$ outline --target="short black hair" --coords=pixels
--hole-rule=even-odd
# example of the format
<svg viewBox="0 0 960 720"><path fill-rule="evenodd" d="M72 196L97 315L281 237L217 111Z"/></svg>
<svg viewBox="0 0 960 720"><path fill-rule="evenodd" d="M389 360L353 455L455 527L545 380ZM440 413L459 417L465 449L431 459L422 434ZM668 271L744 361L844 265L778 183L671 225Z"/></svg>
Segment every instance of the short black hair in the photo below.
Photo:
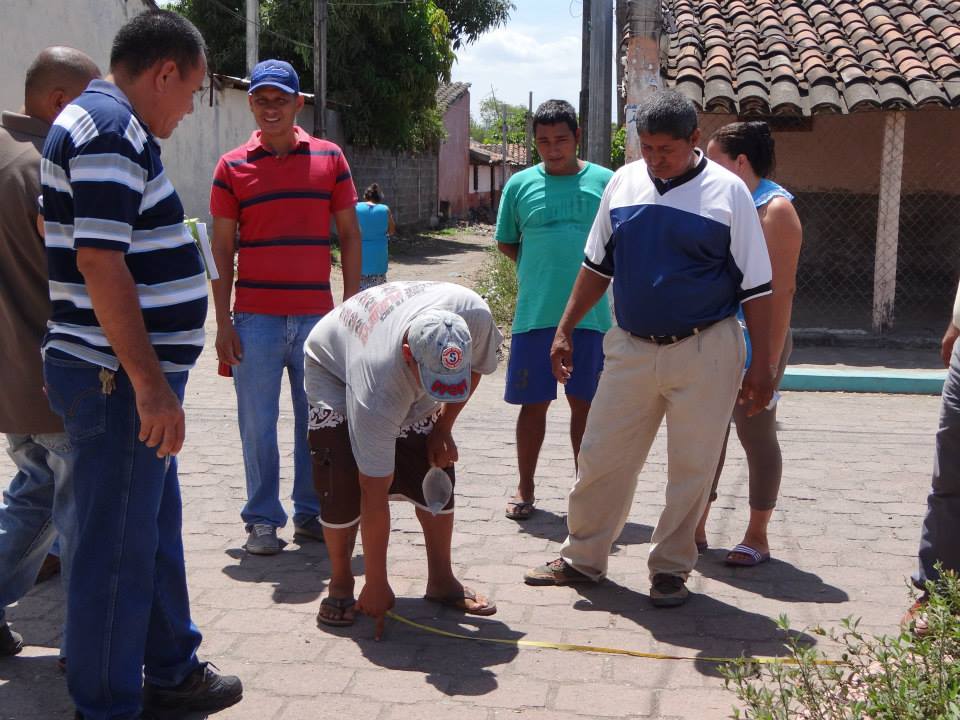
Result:
<svg viewBox="0 0 960 720"><path fill-rule="evenodd" d="M539 124L548 125L552 125L560 123L565 123L574 134L578 128L577 114L573 106L567 101L556 99L551 99L540 104L533 116L532 126L535 133Z"/></svg>
<svg viewBox="0 0 960 720"><path fill-rule="evenodd" d="M199 30L185 17L175 12L164 10L156 10L138 14L122 26L114 38L110 58L110 69L121 68L134 79L160 61L169 59L175 63L181 76L196 67L200 58L206 56L206 44Z"/></svg>
<svg viewBox="0 0 960 720"><path fill-rule="evenodd" d="M698 127L697 110L692 101L677 91L665 90L656 93L642 101L637 109L636 122L638 133L651 134L666 134L675 139L689 139Z"/></svg>
<svg viewBox="0 0 960 720"><path fill-rule="evenodd" d="M761 178L767 177L773 170L775 166L775 143L768 124L762 121L749 121L745 122L736 122L725 125L715 132L711 140L717 143L724 154L733 159L742 154L746 157L756 175Z"/></svg>
<svg viewBox="0 0 960 720"><path fill-rule="evenodd" d="M383 194L378 183L373 183L367 187L364 193L364 200L371 201L377 203L381 203L383 199Z"/></svg>

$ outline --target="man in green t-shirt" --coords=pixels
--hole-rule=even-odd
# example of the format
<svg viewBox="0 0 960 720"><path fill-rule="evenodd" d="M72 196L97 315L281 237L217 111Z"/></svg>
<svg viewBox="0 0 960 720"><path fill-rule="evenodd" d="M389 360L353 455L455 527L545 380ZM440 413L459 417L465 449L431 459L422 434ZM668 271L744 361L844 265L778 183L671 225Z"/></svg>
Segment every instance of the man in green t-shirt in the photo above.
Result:
<svg viewBox="0 0 960 720"><path fill-rule="evenodd" d="M504 187L497 220L496 237L499 250L516 262L519 287L507 374L505 401L521 406L516 428L519 478L517 493L507 504L506 517L518 520L527 519L533 512L535 500L535 470L544 437L548 407L557 396L557 384L550 367L550 345L583 260L585 242L612 171L576 158L580 132L574 107L563 100L548 100L539 106L533 118L535 142L543 163L513 175ZM586 420L603 364L602 338L611 325L611 313L605 296L587 313L575 330L574 372L564 389L571 409L570 435L575 459L578 454Z"/></svg>

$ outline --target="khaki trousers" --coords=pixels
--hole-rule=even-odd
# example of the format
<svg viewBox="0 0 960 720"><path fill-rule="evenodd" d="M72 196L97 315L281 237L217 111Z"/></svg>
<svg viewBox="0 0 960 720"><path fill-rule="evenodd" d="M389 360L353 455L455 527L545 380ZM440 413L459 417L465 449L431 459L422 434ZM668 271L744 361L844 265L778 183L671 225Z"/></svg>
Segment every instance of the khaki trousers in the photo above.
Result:
<svg viewBox="0 0 960 720"><path fill-rule="evenodd" d="M638 478L663 417L667 417L668 479L665 491L665 506L653 534L648 562L650 577L662 572L686 578L697 560L694 529L706 504L743 373L745 349L742 331L735 317L730 317L685 340L666 346L642 340L614 326L604 338L604 369L590 410L578 460L578 476L568 498L568 535L560 555L578 570L598 580L605 575L611 546L622 530L630 510Z"/></svg>

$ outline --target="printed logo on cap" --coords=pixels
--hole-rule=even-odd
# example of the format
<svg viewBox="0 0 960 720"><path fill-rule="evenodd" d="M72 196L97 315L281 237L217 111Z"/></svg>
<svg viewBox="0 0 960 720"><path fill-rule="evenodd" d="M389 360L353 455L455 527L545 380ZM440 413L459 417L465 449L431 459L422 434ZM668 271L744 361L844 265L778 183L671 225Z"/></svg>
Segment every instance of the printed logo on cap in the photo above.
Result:
<svg viewBox="0 0 960 720"><path fill-rule="evenodd" d="M445 347L441 354L441 362L444 368L453 371L459 369L463 359L463 354L461 348L450 345L452 346Z"/></svg>

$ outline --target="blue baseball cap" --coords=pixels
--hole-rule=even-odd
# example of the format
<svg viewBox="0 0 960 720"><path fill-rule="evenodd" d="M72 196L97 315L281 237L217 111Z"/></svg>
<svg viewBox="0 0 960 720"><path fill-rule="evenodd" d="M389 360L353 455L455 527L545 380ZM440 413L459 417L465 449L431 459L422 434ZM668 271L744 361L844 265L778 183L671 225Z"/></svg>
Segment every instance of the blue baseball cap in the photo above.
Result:
<svg viewBox="0 0 960 720"><path fill-rule="evenodd" d="M274 87L291 94L299 94L300 88L298 75L290 63L281 60L269 59L259 63L253 68L248 94L252 94L258 88L267 86Z"/></svg>

